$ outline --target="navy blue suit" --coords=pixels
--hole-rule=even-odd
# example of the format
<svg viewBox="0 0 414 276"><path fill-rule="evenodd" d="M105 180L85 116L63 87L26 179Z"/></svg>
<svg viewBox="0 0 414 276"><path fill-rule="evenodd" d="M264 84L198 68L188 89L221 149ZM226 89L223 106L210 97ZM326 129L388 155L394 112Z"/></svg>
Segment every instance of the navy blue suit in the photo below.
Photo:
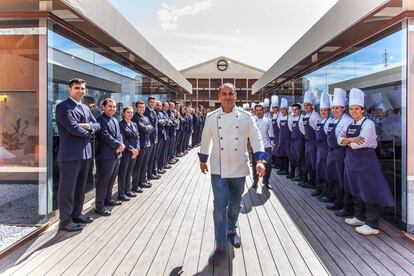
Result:
<svg viewBox="0 0 414 276"><path fill-rule="evenodd" d="M169 121L168 121L166 117L166 113L162 110L158 111L156 111L158 118L158 144L156 154L156 158L155 167L153 168L156 172L159 168L160 170L164 168L164 157L166 150L167 141L168 137L167 132L167 125Z"/></svg>
<svg viewBox="0 0 414 276"><path fill-rule="evenodd" d="M97 149L96 156L98 180L96 184L96 207L104 207L104 203L107 201L112 200L112 189L119 171L120 159L122 156L121 152L117 153L116 150L124 143L121 133L119 123L114 117L109 117L104 113L97 118L97 120L100 124L101 128L97 135Z"/></svg>
<svg viewBox="0 0 414 276"><path fill-rule="evenodd" d="M170 161L173 159L175 152L176 151L174 151L177 139L177 128L179 125L177 121L173 112L169 111L166 113L168 114L170 119L171 125L169 128L169 135L170 139L168 152L169 156L168 157L168 161Z"/></svg>
<svg viewBox="0 0 414 276"><path fill-rule="evenodd" d="M195 114L192 114L193 119L192 120L193 128L192 141L192 145L193 147L199 143L198 138L199 138L200 122L199 116Z"/></svg>
<svg viewBox="0 0 414 276"><path fill-rule="evenodd" d="M154 129L154 130L150 135L151 145L149 157L148 174L149 175L156 175L157 173L158 172L154 171L156 160L156 152L158 141L158 117L155 111L156 110L151 109L147 106L145 109L144 115L147 116L150 122Z"/></svg>
<svg viewBox="0 0 414 276"><path fill-rule="evenodd" d="M88 172L91 165L92 157L91 139L96 132L100 130L100 125L93 116L90 110L86 105L75 103L72 99L68 98L56 106L56 120L59 136L59 147L57 157L57 161L59 164L59 183L57 199L60 216L60 224L64 225L72 222L72 218L76 218L80 216L83 208L85 192L85 188ZM90 123L90 129L86 129L79 127L79 123Z"/></svg>
<svg viewBox="0 0 414 276"><path fill-rule="evenodd" d="M132 185L135 190L139 186L147 182L147 175L149 159L149 155L151 147L151 143L150 136L154 129L149 120L145 115L140 115L136 112L131 120L137 124L140 138L140 153L138 156L133 172L133 176Z"/></svg>
<svg viewBox="0 0 414 276"><path fill-rule="evenodd" d="M123 195L127 192L131 192L131 180L132 172L136 162L136 158L132 160L132 154L131 150L136 149L140 150L140 138L137 124L133 121L129 126L126 121L122 120L119 124L124 143L126 147L122 155L118 176L118 196Z"/></svg>

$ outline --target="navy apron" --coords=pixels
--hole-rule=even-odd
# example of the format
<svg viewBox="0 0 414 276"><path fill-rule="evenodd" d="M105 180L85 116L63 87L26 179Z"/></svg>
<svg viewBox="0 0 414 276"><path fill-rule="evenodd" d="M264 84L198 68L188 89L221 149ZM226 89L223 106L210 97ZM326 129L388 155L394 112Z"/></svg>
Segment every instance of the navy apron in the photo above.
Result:
<svg viewBox="0 0 414 276"><path fill-rule="evenodd" d="M305 156L306 168L309 170L316 170L316 160L317 154L316 139L316 134L315 130L311 127L309 123L310 117L306 118L302 118L303 121L305 133Z"/></svg>
<svg viewBox="0 0 414 276"><path fill-rule="evenodd" d="M337 182L342 189L343 187L344 160L345 159L346 147L338 145L337 140L335 133L336 128L340 121L340 120L335 123L329 123L328 127L327 136L327 144L329 149L328 151L326 163L326 180L329 182Z"/></svg>
<svg viewBox="0 0 414 276"><path fill-rule="evenodd" d="M291 132L288 126L288 119L284 120L280 120L280 128L279 133L278 142L276 145L277 150L276 151L277 156L282 157L286 157L290 158L291 137Z"/></svg>
<svg viewBox="0 0 414 276"><path fill-rule="evenodd" d="M275 146L272 153L274 156L278 156L277 153L277 147L279 139L279 134L280 130L278 124L277 125L277 120L279 116L280 112L279 111L275 119L272 119L273 132L274 136L274 142Z"/></svg>
<svg viewBox="0 0 414 276"><path fill-rule="evenodd" d="M317 147L316 162L316 175L318 179L326 180L327 179L326 174L326 164L328 152L329 148L327 142L327 135L324 130L324 126L328 120L327 118L323 123L319 122L317 125L316 130L316 143Z"/></svg>
<svg viewBox="0 0 414 276"><path fill-rule="evenodd" d="M361 199L366 203L379 205L385 207L394 207L394 202L391 192L390 187L383 174L374 148L370 148L352 149L349 145L346 149L344 176L344 190L352 195ZM361 125L356 125L350 124L347 129L346 134L347 138L359 137L362 126L365 123L366 119L365 117Z"/></svg>
<svg viewBox="0 0 414 276"><path fill-rule="evenodd" d="M300 115L299 120L295 121L293 121L292 130L292 139L291 148L290 152L291 158L290 158L292 166L299 168L301 171L303 170L302 165L304 163L302 159L304 154L304 136L300 130L299 125L299 121L302 117Z"/></svg>

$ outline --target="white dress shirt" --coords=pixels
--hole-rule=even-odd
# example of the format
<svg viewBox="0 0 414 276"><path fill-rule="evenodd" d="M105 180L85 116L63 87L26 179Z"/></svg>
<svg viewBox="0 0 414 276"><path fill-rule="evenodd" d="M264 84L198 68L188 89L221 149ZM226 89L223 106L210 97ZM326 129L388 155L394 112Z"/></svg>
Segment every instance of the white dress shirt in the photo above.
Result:
<svg viewBox="0 0 414 276"><path fill-rule="evenodd" d="M342 117L337 125L335 131L335 135L337 139L340 135L343 128L353 122L353 121L352 117L351 117L345 113L344 113ZM338 121L338 119L334 118L333 119L332 123L337 123Z"/></svg>
<svg viewBox="0 0 414 276"><path fill-rule="evenodd" d="M271 138L274 138L274 135L272 121L271 119L267 117L263 117L262 119L259 119L256 115L255 120L257 125L261 133L265 149L266 148L270 148L272 147Z"/></svg>
<svg viewBox="0 0 414 276"><path fill-rule="evenodd" d="M298 116L294 115L292 115L292 121L299 121L298 124L300 132L304 135L305 135L305 131L303 121L302 119L304 115L302 114Z"/></svg>
<svg viewBox="0 0 414 276"><path fill-rule="evenodd" d="M200 150L199 152L200 160L209 158L211 174L215 174L219 175L223 178L228 178L243 177L250 174L249 157L247 149L247 142L249 141L257 160L265 160L264 147L262 137L253 117L247 112L234 107L232 112L226 113L220 108L207 114L205 125L202 134ZM209 157L210 151L212 155Z"/></svg>
<svg viewBox="0 0 414 276"><path fill-rule="evenodd" d="M303 127L303 118L309 118L309 124L315 131L318 121L319 123L322 119L322 118L314 109L310 114L306 113L306 114L301 116L301 120L300 125L301 123Z"/></svg>
<svg viewBox="0 0 414 276"><path fill-rule="evenodd" d="M352 149L371 148L376 148L377 146L377 138L375 125L373 121L364 117L363 118L358 121L359 122L354 123L354 121L344 126L341 132L341 134L337 139L338 144L341 145L342 140L345 138L346 132L349 125L360 125L363 123L359 136L364 138L364 142L360 145L359 145L355 143L351 143L350 146ZM364 121L365 118L365 123Z"/></svg>

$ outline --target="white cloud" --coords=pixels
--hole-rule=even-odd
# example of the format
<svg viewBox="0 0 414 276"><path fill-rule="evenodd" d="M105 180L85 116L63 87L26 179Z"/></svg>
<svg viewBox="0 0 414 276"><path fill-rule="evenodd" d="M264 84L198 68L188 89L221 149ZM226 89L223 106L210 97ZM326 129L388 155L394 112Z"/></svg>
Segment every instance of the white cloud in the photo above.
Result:
<svg viewBox="0 0 414 276"><path fill-rule="evenodd" d="M160 22L163 29L170 30L176 29L178 27L178 23L181 17L190 15L192 16L198 14L199 12L211 9L214 5L213 0L203 0L188 5L183 7L171 6L165 3L161 3L161 7L158 11L158 18Z"/></svg>

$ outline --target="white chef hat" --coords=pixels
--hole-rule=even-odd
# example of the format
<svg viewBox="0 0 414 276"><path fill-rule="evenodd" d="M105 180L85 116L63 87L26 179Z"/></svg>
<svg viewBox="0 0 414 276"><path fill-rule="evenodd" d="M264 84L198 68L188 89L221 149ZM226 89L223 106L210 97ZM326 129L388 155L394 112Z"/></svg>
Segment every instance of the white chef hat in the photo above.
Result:
<svg viewBox="0 0 414 276"><path fill-rule="evenodd" d="M280 108L288 108L288 100L284 98L282 98L280 104Z"/></svg>
<svg viewBox="0 0 414 276"><path fill-rule="evenodd" d="M251 104L251 109L255 109L256 104L257 103L253 102Z"/></svg>
<svg viewBox="0 0 414 276"><path fill-rule="evenodd" d="M263 102L259 102L259 106L260 104L263 108L265 104L264 102Z"/></svg>
<svg viewBox="0 0 414 276"><path fill-rule="evenodd" d="M345 90L341 88L334 88L334 95L333 100L331 106L339 106L346 107L346 90Z"/></svg>
<svg viewBox="0 0 414 276"><path fill-rule="evenodd" d="M276 95L272 95L271 98L271 107L279 107L279 97Z"/></svg>
<svg viewBox="0 0 414 276"><path fill-rule="evenodd" d="M243 110L248 110L249 108L248 104L244 103L243 104L242 106Z"/></svg>
<svg viewBox="0 0 414 276"><path fill-rule="evenodd" d="M322 93L320 97L320 107L318 108L330 108L330 99L328 94L326 93Z"/></svg>
<svg viewBox="0 0 414 276"><path fill-rule="evenodd" d="M387 95L389 101L393 109L400 108L401 108L401 91L399 90L392 90L394 91L390 91Z"/></svg>
<svg viewBox="0 0 414 276"><path fill-rule="evenodd" d="M314 95L312 91L306 91L304 97L304 103L309 103L313 105L314 103Z"/></svg>
<svg viewBox="0 0 414 276"><path fill-rule="evenodd" d="M357 88L352 88L350 92L349 101L349 106L356 105L360 105L358 106L364 107L364 97L365 95L363 91Z"/></svg>

